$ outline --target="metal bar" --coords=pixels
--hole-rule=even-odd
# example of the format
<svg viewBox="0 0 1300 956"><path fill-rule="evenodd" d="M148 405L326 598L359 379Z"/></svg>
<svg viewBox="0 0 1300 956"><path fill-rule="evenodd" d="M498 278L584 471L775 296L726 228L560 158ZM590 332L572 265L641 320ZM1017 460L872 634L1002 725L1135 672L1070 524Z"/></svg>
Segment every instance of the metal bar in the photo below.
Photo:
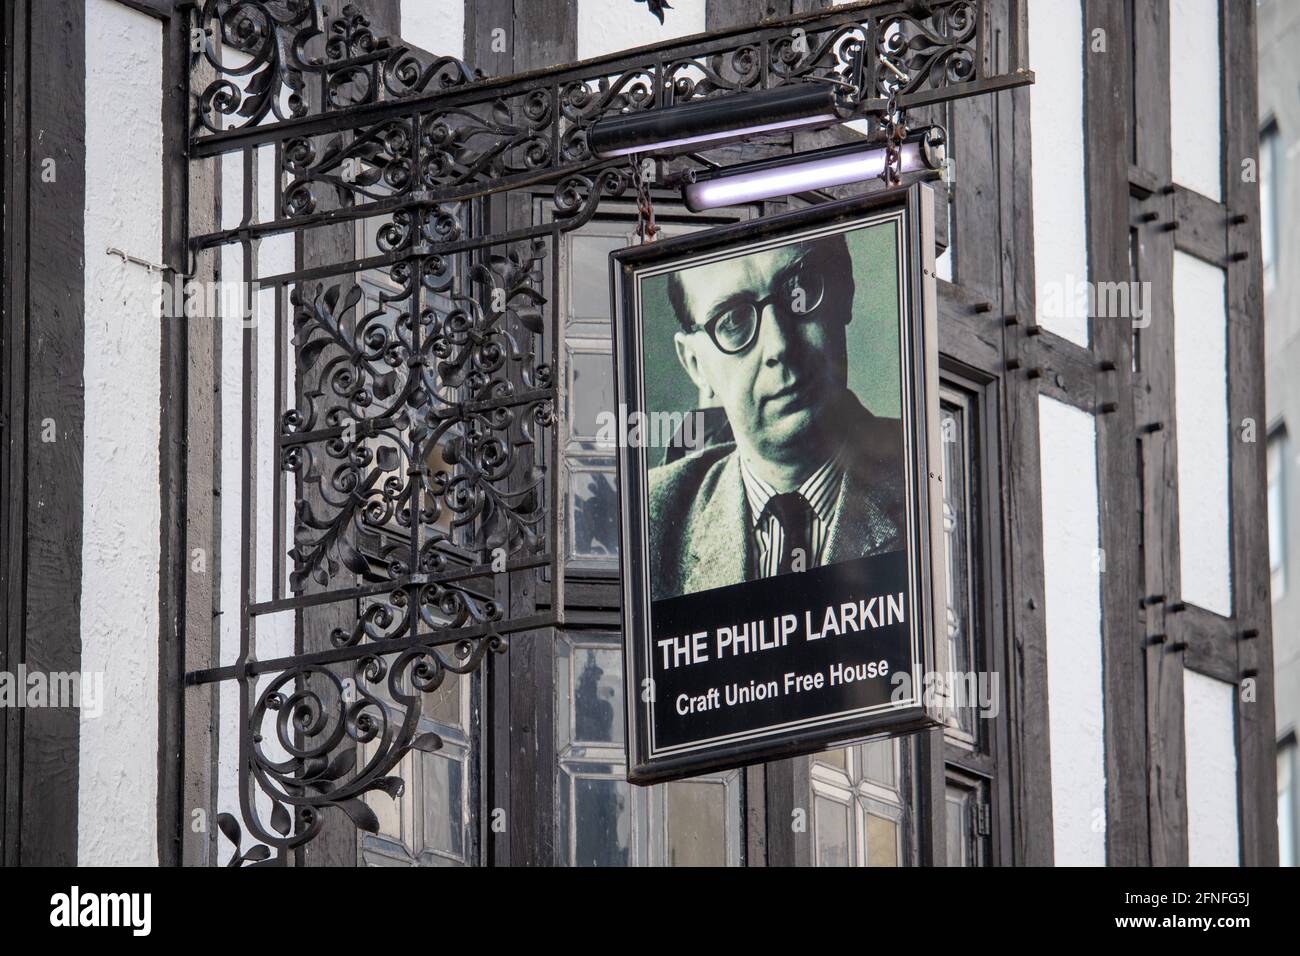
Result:
<svg viewBox="0 0 1300 956"><path fill-rule="evenodd" d="M242 275L242 361L241 428L241 512L240 609L239 633L240 645L236 667L242 666L254 656L252 619L248 612L254 588L255 522L252 497L254 488L255 446L253 391L255 364L255 338L251 320L252 314L254 243L246 239L241 242L243 250ZM239 711L239 732L238 793L242 816L251 829L256 818L251 805L251 785L249 775L254 759L250 719L252 682L246 677L238 681ZM256 183L256 150L250 146L243 154L243 223L252 222Z"/></svg>
<svg viewBox="0 0 1300 956"><path fill-rule="evenodd" d="M250 605L250 614L257 616L267 615L343 601L361 599L425 584L444 584L489 577L496 573L490 564L477 564L441 575L404 576L386 582L334 591L319 592L290 598L280 598ZM507 563L502 573L545 567L550 557L534 557Z"/></svg>
<svg viewBox="0 0 1300 956"><path fill-rule="evenodd" d="M561 625L564 617L566 550L560 545L564 539L562 521L567 522L567 489L561 485L561 471L557 461L564 455L559 445L559 437L554 430L547 434L551 451L550 457L556 460L556 465L547 462L550 488L549 542L548 547L552 555L550 566L552 585L552 607ZM560 229L555 227L551 239L551 295L548 305L552 329L550 359L556 396L554 413L561 421L565 413L567 385L564 378L563 349L566 332L564 318L558 305L560 282L561 242L565 241Z"/></svg>
<svg viewBox="0 0 1300 956"><path fill-rule="evenodd" d="M360 644L350 647L265 660L251 660L244 663L195 671L186 675L186 686L196 686L235 679L246 686L257 675L277 673L296 667L339 663L399 653L419 647L437 647L497 634L506 634L552 627L556 622L555 614L536 614L525 617L468 628L450 628L441 633L426 632L410 637L382 644ZM248 714L241 714L241 720L246 727Z"/></svg>
<svg viewBox="0 0 1300 956"><path fill-rule="evenodd" d="M549 235L552 227L549 223L535 226L523 227L504 233L440 244L419 243L410 250L398 255L376 256L344 263L279 274L264 278L265 282L295 282L321 279L374 269L385 269L399 264L415 262L433 256L448 257L459 253L499 246L503 246ZM560 221L562 230L570 231L586 224L594 214L599 204L598 189L593 188L591 199L581 213ZM240 235L252 235L252 230L240 230Z"/></svg>
<svg viewBox="0 0 1300 956"><path fill-rule="evenodd" d="M288 478L281 466L280 422L284 411L285 387L285 334L284 299L286 287L278 284L274 286L275 302L273 356L274 374L273 418L274 429L272 466L275 472L273 483L272 530L272 576L271 595L277 598L282 592L284 573L284 561L287 550L285 546L284 508L285 486Z"/></svg>
<svg viewBox="0 0 1300 956"><path fill-rule="evenodd" d="M314 214L253 224L197 236L191 240L199 249L238 240L246 236L258 238L285 232L389 215L397 212L434 207L440 204L466 201L538 185L553 185L573 176L594 176L608 168L621 168L627 164L622 158L614 160L596 160L559 166L529 174L523 174L436 190L423 190L395 199L353 205ZM153 264L141 262L145 267Z"/></svg>

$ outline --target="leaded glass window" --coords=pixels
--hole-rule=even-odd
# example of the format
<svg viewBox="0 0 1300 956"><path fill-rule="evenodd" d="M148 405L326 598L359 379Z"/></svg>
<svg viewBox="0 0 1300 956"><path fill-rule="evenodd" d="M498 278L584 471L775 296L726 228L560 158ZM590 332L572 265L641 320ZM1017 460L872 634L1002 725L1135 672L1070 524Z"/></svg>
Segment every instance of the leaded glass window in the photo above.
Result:
<svg viewBox="0 0 1300 956"><path fill-rule="evenodd" d="M873 741L816 754L811 761L812 810L810 828L813 839L813 860L816 866L857 866L890 867L913 863L910 770L913 750L911 738Z"/></svg>
<svg viewBox="0 0 1300 956"><path fill-rule="evenodd" d="M621 639L617 634L586 632L557 635L555 702L557 761L557 801L560 833L556 862L563 865L594 866L662 865L739 865L742 861L742 772L737 770L644 788L627 783L624 750L624 711Z"/></svg>

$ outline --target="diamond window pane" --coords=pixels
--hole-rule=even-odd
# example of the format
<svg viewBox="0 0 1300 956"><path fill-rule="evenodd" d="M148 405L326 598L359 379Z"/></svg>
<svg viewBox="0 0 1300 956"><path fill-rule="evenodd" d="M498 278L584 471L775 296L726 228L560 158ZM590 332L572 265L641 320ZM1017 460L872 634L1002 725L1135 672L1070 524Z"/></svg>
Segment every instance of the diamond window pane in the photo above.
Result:
<svg viewBox="0 0 1300 956"><path fill-rule="evenodd" d="M837 867L846 867L850 865L850 808L843 804L818 796L815 800L815 818L816 858L818 866Z"/></svg>
<svg viewBox="0 0 1300 956"><path fill-rule="evenodd" d="M1286 491L1286 433L1280 430L1268 438L1267 455L1267 519L1272 597L1275 602L1284 595L1286 589L1287 549L1287 539L1286 530L1288 521Z"/></svg>
<svg viewBox="0 0 1300 956"><path fill-rule="evenodd" d="M943 524L947 590L946 624L950 671L961 674L973 673L977 667L973 626L974 618L971 585L970 508L968 473L969 450L966 412L962 406L945 403L941 408L941 431L943 439ZM976 715L973 703L956 709L950 723L964 743L973 742L976 730Z"/></svg>
<svg viewBox="0 0 1300 956"><path fill-rule="evenodd" d="M874 814L868 813L866 817L867 866L878 867L895 867L899 865L899 853L898 824L892 819Z"/></svg>
<svg viewBox="0 0 1300 956"><path fill-rule="evenodd" d="M970 866L972 795L971 791L949 786L946 795L946 826L947 866Z"/></svg>
<svg viewBox="0 0 1300 956"><path fill-rule="evenodd" d="M612 468L604 469L572 469L569 474L568 503L569 525L569 559L604 559L599 563L607 563L612 567L618 554L618 528L619 506L615 474Z"/></svg>
<svg viewBox="0 0 1300 956"><path fill-rule="evenodd" d="M665 785L668 823L667 864L673 866L725 866L727 862L727 791L720 784L691 781L679 781Z"/></svg>
<svg viewBox="0 0 1300 956"><path fill-rule="evenodd" d="M461 761L454 755L435 754L421 754L424 773L424 848L462 860L464 851L463 792L464 771Z"/></svg>
<svg viewBox="0 0 1300 956"><path fill-rule="evenodd" d="M623 725L621 691L623 678L621 653L615 648L586 648L575 648L571 661L572 669L574 741L586 743L609 743L623 745Z"/></svg>
<svg viewBox="0 0 1300 956"><path fill-rule="evenodd" d="M608 318L610 306L609 275L609 253L627 245L627 238L621 235L611 236L584 234L576 234L571 237L569 270L570 286L570 319Z"/></svg>
<svg viewBox="0 0 1300 956"><path fill-rule="evenodd" d="M897 743L894 739L869 742L861 746L864 778L885 787L892 789L897 789Z"/></svg>
<svg viewBox="0 0 1300 956"><path fill-rule="evenodd" d="M575 829L575 866L626 866L629 862L629 845L630 828L628 784L621 780L602 778L579 777L574 782L573 825Z"/></svg>
<svg viewBox="0 0 1300 956"><path fill-rule="evenodd" d="M612 354L607 350L596 351L574 348L571 342L568 346L569 380L569 393L567 397L569 440L595 445L600 429L602 412L613 412L616 406L614 387Z"/></svg>
<svg viewBox="0 0 1300 956"><path fill-rule="evenodd" d="M836 748L814 755L813 760L817 763L840 770L847 773L847 760L848 748Z"/></svg>
<svg viewBox="0 0 1300 956"><path fill-rule="evenodd" d="M423 716L444 725L464 731L461 715L461 701L462 687L467 677L448 673L441 686L434 692L421 695Z"/></svg>

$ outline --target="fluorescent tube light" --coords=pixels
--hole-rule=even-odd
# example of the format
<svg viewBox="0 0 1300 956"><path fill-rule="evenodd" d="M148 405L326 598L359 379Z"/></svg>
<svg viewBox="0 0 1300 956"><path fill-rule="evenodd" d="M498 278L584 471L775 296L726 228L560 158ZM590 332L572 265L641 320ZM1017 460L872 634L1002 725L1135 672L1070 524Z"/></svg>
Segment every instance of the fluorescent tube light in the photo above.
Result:
<svg viewBox="0 0 1300 956"><path fill-rule="evenodd" d="M694 212L860 182L880 177L885 169L886 148L877 143L840 146L773 160L696 172L683 188L683 197L688 208ZM900 149L900 173L906 173L924 169L937 169L943 166L943 134L939 127L931 127L906 138Z"/></svg>
<svg viewBox="0 0 1300 956"><path fill-rule="evenodd" d="M707 145L717 145L776 130L834 125L853 118L853 98L851 92L827 83L805 82L752 93L732 94L689 102L675 106L607 117L594 124L588 134L588 145L593 155L604 160L636 153L659 154L687 151Z"/></svg>

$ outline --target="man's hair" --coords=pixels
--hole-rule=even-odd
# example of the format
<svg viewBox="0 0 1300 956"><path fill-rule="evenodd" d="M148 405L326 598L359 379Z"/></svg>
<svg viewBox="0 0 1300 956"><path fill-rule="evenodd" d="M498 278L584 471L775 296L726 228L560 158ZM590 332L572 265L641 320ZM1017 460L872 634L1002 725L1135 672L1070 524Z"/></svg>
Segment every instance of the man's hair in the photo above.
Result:
<svg viewBox="0 0 1300 956"><path fill-rule="evenodd" d="M852 262L844 235L839 233L828 237L797 243L799 247L809 249L808 256L824 261L828 282L828 294L840 295L850 303L854 295L854 286ZM688 306L685 290L680 277L683 270L668 273L667 282L667 293L671 307L682 330L689 333L694 330L696 326Z"/></svg>

